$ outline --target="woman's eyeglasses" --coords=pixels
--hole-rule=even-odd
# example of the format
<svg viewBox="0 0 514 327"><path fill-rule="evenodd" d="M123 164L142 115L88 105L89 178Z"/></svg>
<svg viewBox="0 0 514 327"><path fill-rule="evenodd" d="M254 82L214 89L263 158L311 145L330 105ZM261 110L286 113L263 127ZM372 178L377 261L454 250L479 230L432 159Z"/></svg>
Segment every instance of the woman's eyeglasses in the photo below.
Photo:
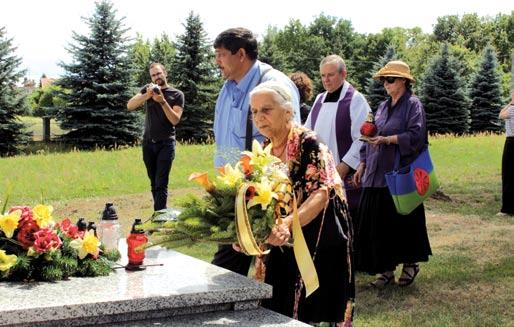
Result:
<svg viewBox="0 0 514 327"><path fill-rule="evenodd" d="M390 84L394 83L398 77L388 76L384 76L380 77L380 82L384 83L385 82L389 83Z"/></svg>

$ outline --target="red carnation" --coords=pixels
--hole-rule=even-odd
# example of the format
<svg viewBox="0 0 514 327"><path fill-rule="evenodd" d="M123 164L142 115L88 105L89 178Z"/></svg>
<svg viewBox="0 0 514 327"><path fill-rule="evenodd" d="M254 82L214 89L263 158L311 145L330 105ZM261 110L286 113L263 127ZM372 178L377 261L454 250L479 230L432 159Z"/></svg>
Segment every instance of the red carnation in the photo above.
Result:
<svg viewBox="0 0 514 327"><path fill-rule="evenodd" d="M28 221L33 221L33 215L32 210L30 207L26 206L14 206L9 209L8 213L11 213L16 210L21 210L21 216L19 221L19 225L20 225Z"/></svg>
<svg viewBox="0 0 514 327"><path fill-rule="evenodd" d="M38 231L39 232L34 233L35 239L33 246L34 250L39 253L45 253L51 250L59 248L63 242L61 240L55 232L47 228L46 228Z"/></svg>
<svg viewBox="0 0 514 327"><path fill-rule="evenodd" d="M17 235L17 239L22 245L22 246L25 250L32 246L35 240L35 236L34 234L40 229L36 223L37 222L31 221L27 221L20 225L19 226L19 230Z"/></svg>
<svg viewBox="0 0 514 327"><path fill-rule="evenodd" d="M78 228L79 227L74 224L73 224L69 218L66 218L59 223L58 222L57 227L63 231L65 235L71 238L76 239L80 237L79 233Z"/></svg>

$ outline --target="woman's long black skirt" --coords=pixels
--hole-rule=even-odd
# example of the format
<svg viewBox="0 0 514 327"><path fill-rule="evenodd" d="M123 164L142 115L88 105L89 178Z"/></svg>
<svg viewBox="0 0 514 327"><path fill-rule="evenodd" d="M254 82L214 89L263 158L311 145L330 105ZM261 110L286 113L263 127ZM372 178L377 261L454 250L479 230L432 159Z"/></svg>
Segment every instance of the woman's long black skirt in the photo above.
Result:
<svg viewBox="0 0 514 327"><path fill-rule="evenodd" d="M359 213L358 226L355 226L355 233L356 269L371 274L382 273L386 271L393 271L398 264L428 261L428 256L432 254L427 232L424 207L423 203L408 215L401 215L396 212L394 203L387 187L383 188L364 188L362 194L359 207Z"/></svg>
<svg viewBox="0 0 514 327"><path fill-rule="evenodd" d="M502 158L502 205L501 212L509 214L514 215L514 137L507 137L505 143Z"/></svg>
<svg viewBox="0 0 514 327"><path fill-rule="evenodd" d="M323 212L306 226L302 227L303 233L311 254L316 252L314 263L318 276L319 288L306 299L305 294L305 289L302 290L298 305L298 320L305 322L340 322L344 320L348 302L353 300L355 296L355 288L352 264L352 254L348 242L351 242L351 227L342 215L343 213L335 203L338 199L331 200L325 214L321 238L317 248L316 243L320 229ZM265 282L273 286L273 298L262 301L262 306L287 316L293 317L296 291L298 290L299 273L294 255L293 249L289 247L272 247L271 251L267 258Z"/></svg>

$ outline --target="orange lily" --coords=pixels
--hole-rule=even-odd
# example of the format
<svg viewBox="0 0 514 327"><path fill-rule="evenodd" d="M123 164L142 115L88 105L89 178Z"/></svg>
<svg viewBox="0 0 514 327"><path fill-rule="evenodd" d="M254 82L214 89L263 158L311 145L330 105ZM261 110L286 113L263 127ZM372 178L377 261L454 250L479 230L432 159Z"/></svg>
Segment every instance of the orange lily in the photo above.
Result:
<svg viewBox="0 0 514 327"><path fill-rule="evenodd" d="M251 157L247 155L242 155L239 161L245 175L247 176L251 175L253 171L253 167L250 163L251 159Z"/></svg>
<svg viewBox="0 0 514 327"><path fill-rule="evenodd" d="M209 180L207 172L195 172L190 175L188 180L190 181L194 181L203 186L206 191L210 193L214 190L214 186Z"/></svg>

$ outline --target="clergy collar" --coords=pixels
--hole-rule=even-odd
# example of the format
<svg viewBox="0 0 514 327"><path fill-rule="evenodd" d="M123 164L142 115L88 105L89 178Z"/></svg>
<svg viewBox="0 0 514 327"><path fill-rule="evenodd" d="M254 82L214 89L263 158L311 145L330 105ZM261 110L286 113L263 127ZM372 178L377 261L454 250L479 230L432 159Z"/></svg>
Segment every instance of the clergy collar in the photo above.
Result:
<svg viewBox="0 0 514 327"><path fill-rule="evenodd" d="M347 83L345 80L342 85L332 93L327 92L324 100L323 103L332 102L339 102L341 95L343 89Z"/></svg>

